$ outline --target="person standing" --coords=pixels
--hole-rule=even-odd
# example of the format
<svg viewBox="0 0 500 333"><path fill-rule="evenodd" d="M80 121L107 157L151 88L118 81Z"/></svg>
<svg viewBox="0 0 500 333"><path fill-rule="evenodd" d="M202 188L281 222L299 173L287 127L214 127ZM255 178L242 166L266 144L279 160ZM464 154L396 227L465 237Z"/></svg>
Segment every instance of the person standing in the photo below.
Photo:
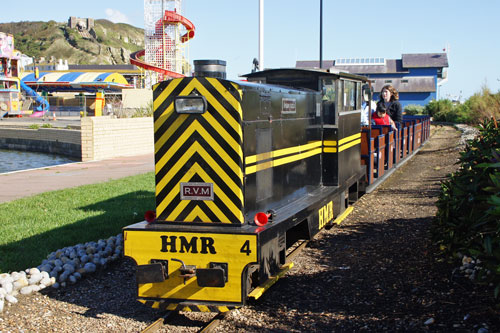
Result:
<svg viewBox="0 0 500 333"><path fill-rule="evenodd" d="M402 120L402 107L399 101L399 95L396 89L391 85L385 85L382 89L380 95L380 99L377 104L377 111L380 105L384 104L387 113L390 117L396 124L399 128L401 124Z"/></svg>

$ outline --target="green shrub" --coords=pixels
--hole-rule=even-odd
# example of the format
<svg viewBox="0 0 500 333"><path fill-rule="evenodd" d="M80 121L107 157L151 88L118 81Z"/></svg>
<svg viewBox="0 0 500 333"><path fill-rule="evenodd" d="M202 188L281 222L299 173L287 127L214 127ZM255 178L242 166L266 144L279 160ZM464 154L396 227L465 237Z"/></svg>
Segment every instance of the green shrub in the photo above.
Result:
<svg viewBox="0 0 500 333"><path fill-rule="evenodd" d="M52 124L48 123L44 124L40 127L45 128L53 128Z"/></svg>
<svg viewBox="0 0 500 333"><path fill-rule="evenodd" d="M500 92L493 94L486 86L482 86L481 92L475 94L468 99L465 104L467 104L470 109L471 113L471 118L474 123L479 123L492 117L496 119L500 118Z"/></svg>
<svg viewBox="0 0 500 333"><path fill-rule="evenodd" d="M411 104L406 106L405 106L404 110L407 115L419 115L428 114L426 113L426 109L424 106Z"/></svg>
<svg viewBox="0 0 500 333"><path fill-rule="evenodd" d="M452 111L453 107L453 103L449 100L448 99L444 99L442 100L433 100L428 103L425 107L425 113L429 115L434 118L435 121L437 116L440 120L438 121L445 121L440 119L446 119L446 114L447 114Z"/></svg>
<svg viewBox="0 0 500 333"><path fill-rule="evenodd" d="M40 125L39 127L39 124L32 124L27 128L31 129L35 129L35 130L39 129Z"/></svg>
<svg viewBox="0 0 500 333"><path fill-rule="evenodd" d="M437 203L438 211L432 227L432 236L442 249L454 254L459 252L480 259L483 268L477 277L480 282L492 283L496 284L495 297L500 293L500 131L495 120L490 120L483 123L480 127L480 135L469 143L459 159L460 167L457 172L451 175L441 185L441 191Z"/></svg>
<svg viewBox="0 0 500 333"><path fill-rule="evenodd" d="M493 118L497 119L500 118L500 92L493 93L484 85L480 91L472 96L463 104L455 104L448 100L433 100L425 106L425 112L431 116L432 116L434 121L440 121L458 123L479 124L486 120Z"/></svg>

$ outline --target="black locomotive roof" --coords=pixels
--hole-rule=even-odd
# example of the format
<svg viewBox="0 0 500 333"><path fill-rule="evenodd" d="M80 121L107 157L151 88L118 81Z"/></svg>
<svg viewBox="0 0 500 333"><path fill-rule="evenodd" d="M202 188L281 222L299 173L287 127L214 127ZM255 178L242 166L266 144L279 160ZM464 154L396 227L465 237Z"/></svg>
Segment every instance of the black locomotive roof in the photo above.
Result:
<svg viewBox="0 0 500 333"><path fill-rule="evenodd" d="M342 78L346 78L363 81L367 81L366 77L343 72L331 72L323 70L304 69L294 68L281 68L279 69L272 69L246 74L242 76L247 78L251 82L260 82L262 83L302 87L317 90L319 89L318 84L318 79L331 77L333 79Z"/></svg>

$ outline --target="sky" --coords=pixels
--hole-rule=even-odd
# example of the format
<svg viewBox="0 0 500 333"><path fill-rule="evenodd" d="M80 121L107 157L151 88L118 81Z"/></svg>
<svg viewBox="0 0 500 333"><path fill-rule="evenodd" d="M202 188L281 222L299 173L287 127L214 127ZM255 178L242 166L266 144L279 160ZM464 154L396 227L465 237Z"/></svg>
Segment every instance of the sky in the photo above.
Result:
<svg viewBox="0 0 500 333"><path fill-rule="evenodd" d="M459 98L466 99L486 86L493 92L500 92L500 18L500 0L465 1L461 0L394 0L379 1L359 0L355 1L323 0L323 60L333 60L339 58L368 57L383 57L387 59L401 59L402 53L441 53L445 48L449 59L448 81L442 85L438 93L440 98ZM188 55L191 62L196 59L220 59L227 61L227 75L230 80L251 71L253 58L258 58L259 0L183 0L182 14L194 23L196 29L195 38L190 41ZM294 67L297 60L319 60L319 26L320 0L264 0L264 67L269 68ZM0 13L0 22L37 21L49 21L66 22L70 16L100 18L126 23L139 27L144 27L144 2L140 0L88 0L82 1L52 0L48 1L32 0L22 0L22 9L17 1L6 0Z"/></svg>

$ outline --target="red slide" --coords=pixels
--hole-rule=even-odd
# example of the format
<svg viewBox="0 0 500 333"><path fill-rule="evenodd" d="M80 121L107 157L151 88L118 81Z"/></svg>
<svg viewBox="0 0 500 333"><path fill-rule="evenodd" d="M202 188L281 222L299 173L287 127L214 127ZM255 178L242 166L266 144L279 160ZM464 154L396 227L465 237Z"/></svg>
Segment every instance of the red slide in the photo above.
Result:
<svg viewBox="0 0 500 333"><path fill-rule="evenodd" d="M157 38L163 38L163 26L166 24L176 24L180 23L185 27L187 31L181 38L182 43L186 42L194 37L195 33L195 28L192 22L177 13L173 11L165 11L163 18L156 23L156 31L155 35L158 35ZM135 52L130 55L130 63L136 66L143 68L147 70L151 70L162 74L172 78L177 78L184 77L185 75L166 69L147 63L139 58L145 56L145 50L141 50L136 52Z"/></svg>

